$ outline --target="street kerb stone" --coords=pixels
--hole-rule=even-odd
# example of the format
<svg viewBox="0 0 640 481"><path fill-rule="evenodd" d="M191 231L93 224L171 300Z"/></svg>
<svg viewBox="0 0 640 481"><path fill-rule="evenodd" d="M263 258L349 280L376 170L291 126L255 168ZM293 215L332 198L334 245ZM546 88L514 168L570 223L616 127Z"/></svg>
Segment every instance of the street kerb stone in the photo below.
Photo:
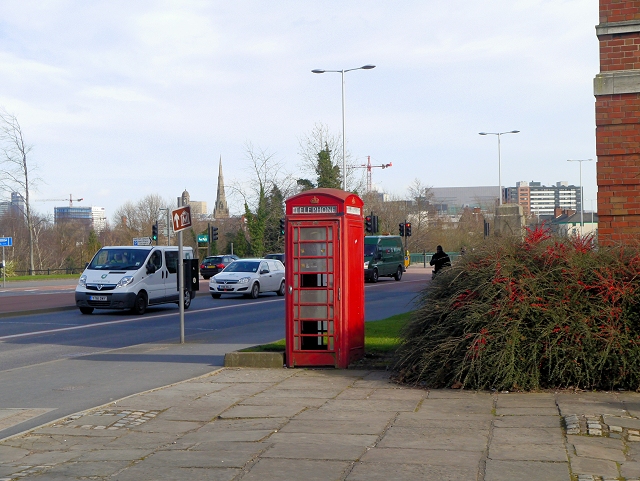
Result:
<svg viewBox="0 0 640 481"><path fill-rule="evenodd" d="M270 448L261 455L261 458L311 459L322 460L332 460L355 461L361 457L366 450L366 446L349 444L342 444L335 442L329 444L321 443L291 443L275 442Z"/></svg>
<svg viewBox="0 0 640 481"><path fill-rule="evenodd" d="M388 400L372 400L368 399L362 400L336 399L334 400L329 400L322 405L319 409L335 412L346 411L356 411L375 412L373 411L389 412L406 411L411 412L415 411L419 403L411 400L400 400L396 401Z"/></svg>
<svg viewBox="0 0 640 481"><path fill-rule="evenodd" d="M603 418L604 423L609 426L617 426L625 428L634 429L640 429L640 419L627 417L604 415Z"/></svg>
<svg viewBox="0 0 640 481"><path fill-rule="evenodd" d="M500 428L561 428L561 419L559 415L553 416L497 416L494 421L494 426Z"/></svg>
<svg viewBox="0 0 640 481"><path fill-rule="evenodd" d="M266 405L262 406L248 405L236 405L223 413L218 417L221 419L246 418L277 417L293 417L302 410L298 405L290 406L280 406Z"/></svg>
<svg viewBox="0 0 640 481"><path fill-rule="evenodd" d="M224 355L224 366L230 368L238 367L255 368L282 368L284 363L284 353L272 352L231 352Z"/></svg>
<svg viewBox="0 0 640 481"><path fill-rule="evenodd" d="M489 458L496 460L529 461L543 461L564 462L568 461L566 452L564 446L555 444L501 444L492 442L489 448Z"/></svg>
<svg viewBox="0 0 640 481"><path fill-rule="evenodd" d="M471 469L477 469L484 454L483 451L462 451L457 449L445 450L416 449L406 448L388 448L374 447L367 450L360 460L365 463L394 464L421 464L435 466L459 466Z"/></svg>
<svg viewBox="0 0 640 481"><path fill-rule="evenodd" d="M362 462L356 464L351 472L346 478L346 481L387 481L391 480L414 481L459 481L474 480L478 479L478 469L454 464L449 466L433 465L405 464L390 463L384 464L378 463Z"/></svg>
<svg viewBox="0 0 640 481"><path fill-rule="evenodd" d="M139 481L143 480L166 481L186 480L191 481L230 481L236 478L242 471L240 468L210 468L206 469L200 468L186 468L167 466L160 470L156 469L154 465L148 465L144 462L135 465L118 474L117 481Z"/></svg>
<svg viewBox="0 0 640 481"><path fill-rule="evenodd" d="M450 416L432 418L423 416L422 413L408 412L401 412L394 422L394 426L399 427L430 428L448 428L488 430L491 427L492 417L489 415L473 419L455 419Z"/></svg>
<svg viewBox="0 0 640 481"><path fill-rule="evenodd" d="M377 435L342 434L320 433L307 433L289 432L285 433L281 432L277 432L270 436L269 441L274 443L305 444L337 444L355 446L360 446L364 447L373 445L378 439Z"/></svg>
<svg viewBox="0 0 640 481"><path fill-rule="evenodd" d="M257 463L253 465L248 473L242 477L242 481L272 481L295 480L303 479L306 481L330 481L341 479L351 466L351 462L324 460L290 459L268 458L261 458Z"/></svg>
<svg viewBox="0 0 640 481"><path fill-rule="evenodd" d="M618 449L607 448L600 446L591 446L584 444L575 444L574 447L577 456L582 457L607 460L619 462L625 462L626 458L622 450Z"/></svg>
<svg viewBox="0 0 640 481"><path fill-rule="evenodd" d="M384 436L377 446L388 448L394 447L398 448L459 450L466 451L481 451L486 449L489 435L488 430L484 431L469 429L427 428L416 428L398 427L392 426L386 432Z"/></svg>
<svg viewBox="0 0 640 481"><path fill-rule="evenodd" d="M555 407L500 407L496 408L496 416L548 416L559 415L559 410Z"/></svg>
<svg viewBox="0 0 640 481"><path fill-rule="evenodd" d="M570 454L571 469L573 474L581 475L579 474L593 475L605 477L617 477L619 474L616 462L613 461L575 456Z"/></svg>
<svg viewBox="0 0 640 481"><path fill-rule="evenodd" d="M511 393L509 394L498 394L496 404L498 408L516 407L521 408L549 407L556 409L556 415L557 413L557 408L555 402L555 394L539 393Z"/></svg>
<svg viewBox="0 0 640 481"><path fill-rule="evenodd" d="M525 479L528 481L567 481L571 479L569 471L569 466L568 462L559 463L553 462L529 461L508 461L488 459L486 464L484 481L511 481Z"/></svg>
<svg viewBox="0 0 640 481"><path fill-rule="evenodd" d="M501 444L523 445L526 444L553 444L563 448L564 440L563 434L560 428L529 428L525 429L521 428L494 428L492 443Z"/></svg>
<svg viewBox="0 0 640 481"><path fill-rule="evenodd" d="M334 434L373 434L377 435L382 433L388 424L385 419L352 420L347 423L340 421L333 421L324 419L320 421L308 421L293 419L278 431L284 433Z"/></svg>

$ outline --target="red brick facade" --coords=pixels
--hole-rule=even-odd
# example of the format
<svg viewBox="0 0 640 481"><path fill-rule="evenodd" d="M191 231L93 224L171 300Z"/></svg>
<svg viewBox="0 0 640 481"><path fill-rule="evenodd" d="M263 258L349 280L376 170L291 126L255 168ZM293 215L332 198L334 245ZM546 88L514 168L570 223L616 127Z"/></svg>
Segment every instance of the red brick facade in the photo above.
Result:
<svg viewBox="0 0 640 481"><path fill-rule="evenodd" d="M594 82L596 101L596 139L599 229L598 235L600 243L607 245L619 243L634 244L640 240L640 0L600 0L600 23L597 27L600 49L600 72Z"/></svg>

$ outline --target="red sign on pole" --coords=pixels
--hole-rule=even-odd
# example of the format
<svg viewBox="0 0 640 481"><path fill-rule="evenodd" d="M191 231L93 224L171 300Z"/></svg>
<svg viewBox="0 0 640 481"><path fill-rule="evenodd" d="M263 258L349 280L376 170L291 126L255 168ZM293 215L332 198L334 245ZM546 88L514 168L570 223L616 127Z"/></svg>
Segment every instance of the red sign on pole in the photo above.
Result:
<svg viewBox="0 0 640 481"><path fill-rule="evenodd" d="M176 232L189 228L192 224L191 217L190 206L189 205L172 210L171 215L173 227L173 231Z"/></svg>

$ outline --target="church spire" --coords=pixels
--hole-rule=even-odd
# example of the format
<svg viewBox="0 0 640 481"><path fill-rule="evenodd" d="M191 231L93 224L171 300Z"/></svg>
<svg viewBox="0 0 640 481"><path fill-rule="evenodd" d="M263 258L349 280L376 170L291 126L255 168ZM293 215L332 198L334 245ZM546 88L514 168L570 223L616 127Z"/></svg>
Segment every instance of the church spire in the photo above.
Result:
<svg viewBox="0 0 640 481"><path fill-rule="evenodd" d="M225 218L229 218L229 211L225 196L224 183L223 177L221 156L220 155L219 166L218 182L217 191L217 196L214 210L213 215L215 219Z"/></svg>

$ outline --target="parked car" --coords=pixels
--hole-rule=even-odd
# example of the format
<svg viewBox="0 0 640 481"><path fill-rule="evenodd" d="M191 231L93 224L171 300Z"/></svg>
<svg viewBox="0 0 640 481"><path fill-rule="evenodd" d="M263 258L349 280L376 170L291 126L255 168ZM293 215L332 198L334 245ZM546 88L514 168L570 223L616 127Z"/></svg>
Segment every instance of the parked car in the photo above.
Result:
<svg viewBox="0 0 640 481"><path fill-rule="evenodd" d="M276 259L285 264L285 254L283 253L271 253L273 254L268 254L263 257L266 259Z"/></svg>
<svg viewBox="0 0 640 481"><path fill-rule="evenodd" d="M230 264L220 273L212 277L209 282L209 288L211 295L214 299L220 298L222 294L242 294L254 299L264 292L276 292L280 297L285 294L284 265L279 260L271 259L240 259Z"/></svg>
<svg viewBox="0 0 640 481"><path fill-rule="evenodd" d="M204 258L200 266L200 273L204 279L208 279L214 275L220 272L228 265L235 260L239 259L239 257L235 255L221 255L217 256L209 256Z"/></svg>

